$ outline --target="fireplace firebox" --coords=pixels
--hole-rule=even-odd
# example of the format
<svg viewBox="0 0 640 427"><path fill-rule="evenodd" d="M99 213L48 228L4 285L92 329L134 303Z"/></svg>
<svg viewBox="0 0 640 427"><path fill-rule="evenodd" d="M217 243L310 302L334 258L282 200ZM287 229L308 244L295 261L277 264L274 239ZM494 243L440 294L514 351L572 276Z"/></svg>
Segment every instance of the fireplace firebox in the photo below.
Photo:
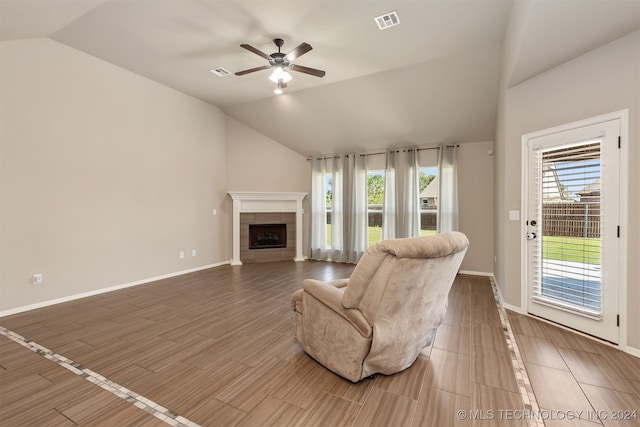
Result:
<svg viewBox="0 0 640 427"><path fill-rule="evenodd" d="M287 248L287 229L286 224L249 224L249 249Z"/></svg>

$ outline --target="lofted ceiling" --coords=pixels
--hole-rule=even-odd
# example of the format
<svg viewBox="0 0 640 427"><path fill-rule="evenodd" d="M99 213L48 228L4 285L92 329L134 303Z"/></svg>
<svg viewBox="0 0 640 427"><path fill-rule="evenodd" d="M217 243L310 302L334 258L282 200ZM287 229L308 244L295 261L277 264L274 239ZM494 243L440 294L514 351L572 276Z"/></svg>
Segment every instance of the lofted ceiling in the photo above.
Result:
<svg viewBox="0 0 640 427"><path fill-rule="evenodd" d="M494 138L502 58L502 45L514 4L527 4L516 54L506 83L514 85L640 28L640 0L491 0L333 1L323 0L285 1L263 0L0 0L0 41L45 36L217 106L227 114L305 156L313 154L378 150L386 147L489 140ZM266 60L238 46L245 42L269 54L276 50L272 40L277 37L284 39L283 53L306 41L314 48L294 63L327 71L324 79L292 72L293 79L283 95L275 95L266 70L243 76L218 77L208 71L219 66L233 72L264 65ZM396 10L402 24L380 31L373 17Z"/></svg>

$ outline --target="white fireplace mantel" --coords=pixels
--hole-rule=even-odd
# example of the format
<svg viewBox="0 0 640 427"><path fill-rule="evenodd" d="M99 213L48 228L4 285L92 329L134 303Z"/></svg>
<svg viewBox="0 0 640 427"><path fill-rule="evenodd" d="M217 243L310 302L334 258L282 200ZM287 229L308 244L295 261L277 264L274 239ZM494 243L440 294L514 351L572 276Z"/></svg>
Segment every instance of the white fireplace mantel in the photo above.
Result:
<svg viewBox="0 0 640 427"><path fill-rule="evenodd" d="M231 265L242 265L240 258L240 213L265 213L296 212L296 252L295 261L303 261L302 248L302 216L303 212L302 205L302 200L306 197L307 193L292 192L239 192L236 191L227 193L231 196L233 203L233 223L232 256Z"/></svg>

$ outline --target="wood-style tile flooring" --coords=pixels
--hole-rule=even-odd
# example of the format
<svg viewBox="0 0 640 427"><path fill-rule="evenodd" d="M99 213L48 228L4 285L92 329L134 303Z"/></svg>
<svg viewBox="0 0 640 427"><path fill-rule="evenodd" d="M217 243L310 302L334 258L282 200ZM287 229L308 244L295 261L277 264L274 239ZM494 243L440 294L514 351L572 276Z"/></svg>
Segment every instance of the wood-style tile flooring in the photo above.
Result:
<svg viewBox="0 0 640 427"><path fill-rule="evenodd" d="M485 277L459 275L451 290L448 314L432 346L424 351L411 368L392 376L380 376L354 384L328 371L305 354L294 338L290 297L306 277L327 280L350 276L353 265L306 261L224 266L1 318L0 325L124 387L200 426L441 426L528 425L526 420L513 415L524 408L489 280ZM638 409L640 396L640 364L638 359L595 342L524 316L509 314L540 407L550 410L577 410L589 406L601 409ZM6 337L0 335L0 426L167 426L164 421ZM594 419L561 425L595 426Z"/></svg>
<svg viewBox="0 0 640 427"><path fill-rule="evenodd" d="M640 426L640 359L620 351L600 342L528 316L508 312L509 320L538 404L543 414L554 418L546 420L546 426Z"/></svg>

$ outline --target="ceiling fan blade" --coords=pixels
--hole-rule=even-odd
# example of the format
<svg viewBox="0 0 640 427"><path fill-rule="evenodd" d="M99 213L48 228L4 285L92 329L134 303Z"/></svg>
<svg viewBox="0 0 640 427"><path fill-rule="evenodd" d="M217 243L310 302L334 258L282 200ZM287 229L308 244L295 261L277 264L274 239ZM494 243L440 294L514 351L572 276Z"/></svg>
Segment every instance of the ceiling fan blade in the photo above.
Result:
<svg viewBox="0 0 640 427"><path fill-rule="evenodd" d="M294 49L286 55L287 60L292 61L313 49L312 48L312 46L306 43L302 43L299 45Z"/></svg>
<svg viewBox="0 0 640 427"><path fill-rule="evenodd" d="M319 77L324 77L326 73L324 71L312 68L299 65L292 64L288 67L293 71L299 72Z"/></svg>
<svg viewBox="0 0 640 427"><path fill-rule="evenodd" d="M272 59L271 58L270 56L263 52L248 44L241 44L240 46L268 60Z"/></svg>
<svg viewBox="0 0 640 427"><path fill-rule="evenodd" d="M240 76L250 73L258 71L265 70L271 68L271 66L265 65L266 66L262 66L249 69L241 71L235 73L235 75Z"/></svg>

